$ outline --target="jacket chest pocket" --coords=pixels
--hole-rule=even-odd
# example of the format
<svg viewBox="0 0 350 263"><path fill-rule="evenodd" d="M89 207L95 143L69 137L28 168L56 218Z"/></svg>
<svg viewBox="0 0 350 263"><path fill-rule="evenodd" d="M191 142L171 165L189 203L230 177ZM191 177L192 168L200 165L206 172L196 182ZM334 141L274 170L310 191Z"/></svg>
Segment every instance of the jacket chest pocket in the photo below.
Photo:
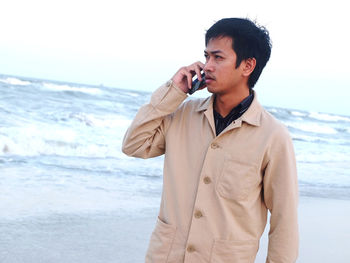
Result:
<svg viewBox="0 0 350 263"><path fill-rule="evenodd" d="M249 194L259 183L260 179L257 166L255 164L251 164L245 163L241 161L229 158L226 158L224 162L222 172L218 179L216 186L217 192L223 197L229 199L238 200L243 200L247 198Z"/></svg>

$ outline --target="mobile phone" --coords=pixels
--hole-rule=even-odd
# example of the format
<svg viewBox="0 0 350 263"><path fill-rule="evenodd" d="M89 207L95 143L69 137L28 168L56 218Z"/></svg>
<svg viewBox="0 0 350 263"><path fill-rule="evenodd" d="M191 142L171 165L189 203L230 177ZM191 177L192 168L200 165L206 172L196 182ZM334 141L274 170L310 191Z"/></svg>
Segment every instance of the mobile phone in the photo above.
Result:
<svg viewBox="0 0 350 263"><path fill-rule="evenodd" d="M205 73L201 73L202 81L198 81L200 80L197 78L193 81L192 82L192 86L188 93L191 95L192 94L195 92L201 87L205 84Z"/></svg>

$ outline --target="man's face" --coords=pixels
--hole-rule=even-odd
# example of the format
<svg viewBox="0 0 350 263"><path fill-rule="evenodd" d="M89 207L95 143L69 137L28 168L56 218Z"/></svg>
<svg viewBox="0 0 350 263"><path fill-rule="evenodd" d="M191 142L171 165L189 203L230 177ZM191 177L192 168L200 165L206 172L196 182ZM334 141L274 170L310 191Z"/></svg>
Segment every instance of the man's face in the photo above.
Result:
<svg viewBox="0 0 350 263"><path fill-rule="evenodd" d="M204 52L206 60L204 70L206 77L206 82L207 88L209 92L219 94L223 94L233 92L239 86L245 81L242 76L242 69L240 66L236 69L236 61L237 57L235 52L232 47L232 39L228 37L220 37L209 40L209 41Z"/></svg>

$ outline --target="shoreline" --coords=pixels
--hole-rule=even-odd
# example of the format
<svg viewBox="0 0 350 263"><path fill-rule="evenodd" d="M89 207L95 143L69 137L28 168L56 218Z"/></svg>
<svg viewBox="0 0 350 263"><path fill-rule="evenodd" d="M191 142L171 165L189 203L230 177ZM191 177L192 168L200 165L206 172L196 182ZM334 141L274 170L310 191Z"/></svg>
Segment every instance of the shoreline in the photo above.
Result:
<svg viewBox="0 0 350 263"><path fill-rule="evenodd" d="M51 262L80 263L106 263L110 262L131 263L143 262L151 232L152 232L157 218L158 208L152 208L129 214L112 213L67 215L63 214L40 217L32 217L10 220L0 219L0 263L18 263L23 262L30 263ZM350 251L348 247L350 236L350 200L333 199L314 197L301 196L299 203L299 219L300 245L298 263L329 262L345 263L350 261ZM267 246L267 234L269 226L267 226L261 239L259 252L255 262L260 263L265 262Z"/></svg>
<svg viewBox="0 0 350 263"><path fill-rule="evenodd" d="M350 261L350 252L349 248L350 232L350 226L349 222L350 216L350 200L338 198L325 198L324 194L322 197L300 196L298 213L299 223L299 252L298 263L313 263L328 262L345 263ZM260 247L255 263L261 263L265 262L267 252L268 240L268 233L269 225L268 223L260 242Z"/></svg>

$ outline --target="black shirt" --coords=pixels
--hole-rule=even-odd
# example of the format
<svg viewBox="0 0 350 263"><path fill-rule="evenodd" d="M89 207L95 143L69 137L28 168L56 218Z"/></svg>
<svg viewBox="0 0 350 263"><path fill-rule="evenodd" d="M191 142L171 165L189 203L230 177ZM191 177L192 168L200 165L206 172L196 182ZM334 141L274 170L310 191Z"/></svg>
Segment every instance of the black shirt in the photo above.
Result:
<svg viewBox="0 0 350 263"><path fill-rule="evenodd" d="M222 117L219 113L214 110L213 109L216 132L216 136L217 136L232 122L242 116L244 112L248 109L252 102L254 97L254 93L251 91L249 96L244 99L240 104L233 108L229 114L225 117Z"/></svg>

